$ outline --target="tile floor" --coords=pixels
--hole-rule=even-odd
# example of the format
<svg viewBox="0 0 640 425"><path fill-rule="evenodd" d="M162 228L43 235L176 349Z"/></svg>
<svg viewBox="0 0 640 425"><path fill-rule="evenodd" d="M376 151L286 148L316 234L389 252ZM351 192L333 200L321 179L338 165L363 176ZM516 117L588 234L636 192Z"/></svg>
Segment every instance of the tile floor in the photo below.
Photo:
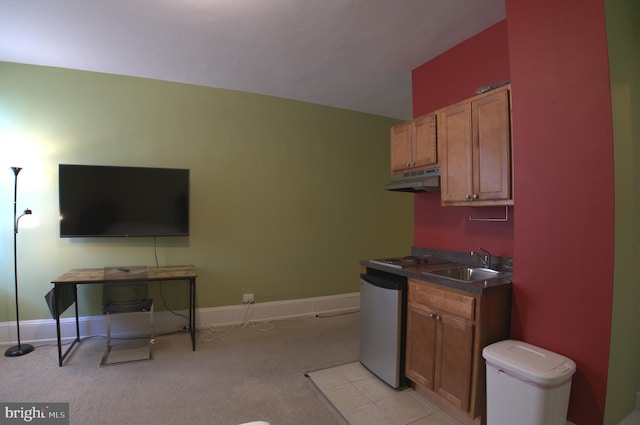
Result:
<svg viewBox="0 0 640 425"><path fill-rule="evenodd" d="M434 405L422 398L411 389L396 391L392 389L372 374L358 362L354 362L332 368L308 373L308 375L318 388L347 421L351 425L460 425L460 423L448 416Z"/></svg>

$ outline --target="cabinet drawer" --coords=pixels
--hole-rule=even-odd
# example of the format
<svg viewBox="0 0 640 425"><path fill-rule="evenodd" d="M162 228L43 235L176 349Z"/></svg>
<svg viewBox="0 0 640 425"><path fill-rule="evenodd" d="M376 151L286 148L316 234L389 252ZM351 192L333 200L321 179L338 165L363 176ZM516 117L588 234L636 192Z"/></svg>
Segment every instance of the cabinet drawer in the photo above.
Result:
<svg viewBox="0 0 640 425"><path fill-rule="evenodd" d="M413 279L409 279L408 284L408 301L412 302L427 305L442 312L453 314L468 320L475 320L475 298L437 287L435 285Z"/></svg>

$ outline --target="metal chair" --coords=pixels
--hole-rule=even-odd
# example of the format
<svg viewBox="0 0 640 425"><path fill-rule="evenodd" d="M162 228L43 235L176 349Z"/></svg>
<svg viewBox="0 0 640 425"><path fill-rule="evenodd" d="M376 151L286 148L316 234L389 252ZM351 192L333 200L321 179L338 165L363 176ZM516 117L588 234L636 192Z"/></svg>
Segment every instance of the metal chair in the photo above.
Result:
<svg viewBox="0 0 640 425"><path fill-rule="evenodd" d="M154 310L153 299L148 296L148 283L132 283L120 284L108 283L103 285L102 308L103 314L107 315L107 337L106 346L99 366L145 360L150 360L153 358L154 338ZM143 313L141 312L149 313L150 327L149 351L147 357L116 361L109 361L108 358L113 346L111 342L111 317L113 314L130 313Z"/></svg>

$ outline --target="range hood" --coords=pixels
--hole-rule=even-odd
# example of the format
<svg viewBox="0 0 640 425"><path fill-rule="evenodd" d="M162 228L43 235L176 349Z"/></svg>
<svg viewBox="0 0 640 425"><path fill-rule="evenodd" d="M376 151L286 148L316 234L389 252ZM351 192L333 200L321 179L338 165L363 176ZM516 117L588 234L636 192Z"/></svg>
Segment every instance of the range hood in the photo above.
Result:
<svg viewBox="0 0 640 425"><path fill-rule="evenodd" d="M440 168L430 169L410 172L394 175L389 183L385 185L385 190L407 192L431 192L440 191Z"/></svg>

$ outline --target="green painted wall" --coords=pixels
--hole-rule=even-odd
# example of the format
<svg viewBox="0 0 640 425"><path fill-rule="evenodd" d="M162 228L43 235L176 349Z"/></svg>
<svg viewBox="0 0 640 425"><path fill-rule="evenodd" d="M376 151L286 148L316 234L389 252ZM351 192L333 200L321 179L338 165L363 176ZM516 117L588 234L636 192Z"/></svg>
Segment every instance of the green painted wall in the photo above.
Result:
<svg viewBox="0 0 640 425"><path fill-rule="evenodd" d="M108 265L155 265L154 238L66 239L58 238L57 169L58 163L151 166L191 169L191 236L187 238L157 238L157 254L159 265L194 264L198 269L198 308L240 304L242 293L253 292L259 302L358 292L359 259L409 253L412 243L413 197L408 194L386 192L382 188L389 176L388 129L398 120L266 96L145 79L0 62L0 171L0 242L0 321L14 320L12 235L13 173L7 168L14 165L25 167L19 176L18 211L29 206L40 219L40 227L19 230L18 239L21 319L49 318L43 298L52 279L72 268L101 267ZM97 314L100 293L97 288L80 287L81 314ZM181 308L187 304L186 292L166 283L162 289L169 308Z"/></svg>
<svg viewBox="0 0 640 425"><path fill-rule="evenodd" d="M610 67L614 136L615 186L615 248L613 308L610 355L605 416L605 424L616 424L635 407L636 393L640 388L640 278L638 271L640 247L640 227L637 222L640 212L640 178L638 148L640 104L640 4L635 0L605 0L605 6Z"/></svg>

